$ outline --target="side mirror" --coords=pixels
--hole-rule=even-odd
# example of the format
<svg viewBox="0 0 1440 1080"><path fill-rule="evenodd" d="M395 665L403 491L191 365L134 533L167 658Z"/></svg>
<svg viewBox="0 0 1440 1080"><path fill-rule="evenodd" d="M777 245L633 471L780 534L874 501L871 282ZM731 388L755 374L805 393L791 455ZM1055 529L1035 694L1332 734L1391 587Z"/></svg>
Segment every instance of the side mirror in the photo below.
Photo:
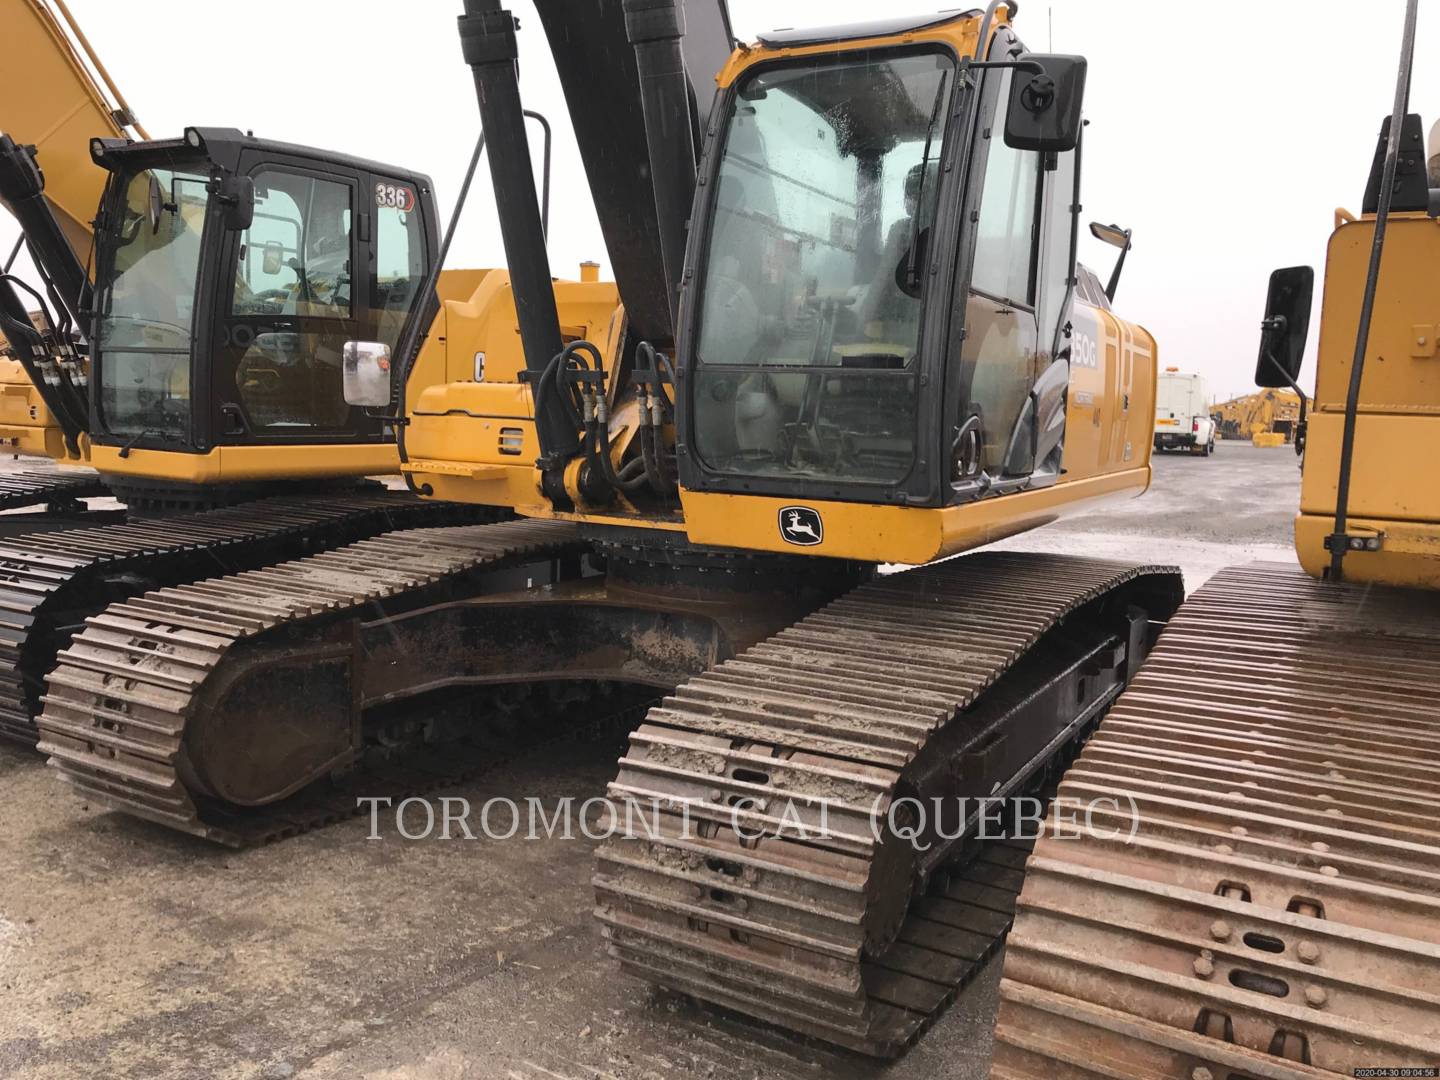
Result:
<svg viewBox="0 0 1440 1080"><path fill-rule="evenodd" d="M378 407L389 405L391 398L391 353L388 345L379 342L349 341L344 344L342 355L343 391L345 401L351 406Z"/></svg>
<svg viewBox="0 0 1440 1080"><path fill-rule="evenodd" d="M1081 56L1053 54L1029 54L1021 58L1021 64L1038 64L1042 70L1038 73L1018 67L1013 74L1004 135L1006 145L1015 149L1057 153L1073 150L1079 142L1083 95L1088 62Z"/></svg>
<svg viewBox="0 0 1440 1080"><path fill-rule="evenodd" d="M208 187L213 197L222 207L224 227L233 231L242 231L249 228L253 220L255 199L255 187L253 178L222 173L217 168Z"/></svg>
<svg viewBox="0 0 1440 1080"><path fill-rule="evenodd" d="M1255 379L1257 386L1265 388L1295 387L1300 373L1308 333L1314 282L1314 271L1309 265L1276 269L1271 275Z"/></svg>
<svg viewBox="0 0 1440 1080"><path fill-rule="evenodd" d="M165 206L163 188L153 172L148 174L147 209L147 220L152 234L158 234L162 216Z"/></svg>
<svg viewBox="0 0 1440 1080"><path fill-rule="evenodd" d="M262 272L268 276L273 276L281 270L283 263L283 249L280 242L272 240L264 243L262 250Z"/></svg>
<svg viewBox="0 0 1440 1080"><path fill-rule="evenodd" d="M1096 222L1091 222L1090 229L1092 236L1101 241L1118 248L1120 252L1105 290L1106 297L1113 303L1121 274L1125 263L1126 256L1132 245L1132 231L1114 224L1106 225Z"/></svg>

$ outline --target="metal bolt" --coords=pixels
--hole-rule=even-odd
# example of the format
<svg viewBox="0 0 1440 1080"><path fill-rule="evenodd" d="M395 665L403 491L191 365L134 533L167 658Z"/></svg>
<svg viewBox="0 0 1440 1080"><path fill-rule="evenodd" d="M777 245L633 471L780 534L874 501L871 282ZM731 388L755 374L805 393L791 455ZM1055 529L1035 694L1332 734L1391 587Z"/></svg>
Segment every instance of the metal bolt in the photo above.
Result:
<svg viewBox="0 0 1440 1080"><path fill-rule="evenodd" d="M1247 835L1248 831L1244 826L1235 825L1231 829L1232 834L1239 836L1243 836Z"/></svg>
<svg viewBox="0 0 1440 1080"><path fill-rule="evenodd" d="M1324 1006L1328 998L1326 991L1320 986L1311 984L1305 988L1305 998L1307 1003L1312 1007L1319 1008Z"/></svg>
<svg viewBox="0 0 1440 1080"><path fill-rule="evenodd" d="M1196 1066L1191 1073L1191 1080L1214 1080L1213 1072L1205 1066Z"/></svg>
<svg viewBox="0 0 1440 1080"><path fill-rule="evenodd" d="M1309 941L1304 941L1299 944L1297 948L1297 956L1303 963L1312 964L1318 961L1320 953L1318 946L1314 943Z"/></svg>
<svg viewBox="0 0 1440 1080"><path fill-rule="evenodd" d="M1225 855L1229 855L1233 853L1233 848L1229 845L1223 843L1215 845L1215 851L1220 854Z"/></svg>
<svg viewBox="0 0 1440 1080"><path fill-rule="evenodd" d="M1334 877L1339 876L1340 871L1335 867L1331 865L1325 865L1320 867L1320 872L1327 876Z"/></svg>
<svg viewBox="0 0 1440 1080"><path fill-rule="evenodd" d="M1208 979L1212 977L1214 973L1214 966L1212 961L1201 955L1194 960L1192 966L1195 974L1202 979Z"/></svg>
<svg viewBox="0 0 1440 1080"><path fill-rule="evenodd" d="M1231 936L1232 932L1230 925L1224 920L1217 920L1212 923L1210 930L1211 936L1216 940L1222 942L1229 940Z"/></svg>
<svg viewBox="0 0 1440 1080"><path fill-rule="evenodd" d="M1320 841L1316 841L1311 844L1313 850L1321 853L1329 851L1329 845Z"/></svg>

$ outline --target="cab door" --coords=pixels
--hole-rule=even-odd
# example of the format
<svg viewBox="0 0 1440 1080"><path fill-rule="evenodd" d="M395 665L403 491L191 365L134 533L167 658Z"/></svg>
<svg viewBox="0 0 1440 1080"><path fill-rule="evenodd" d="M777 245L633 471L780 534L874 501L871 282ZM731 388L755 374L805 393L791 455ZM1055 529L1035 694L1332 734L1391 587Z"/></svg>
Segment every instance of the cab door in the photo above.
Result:
<svg viewBox="0 0 1440 1080"><path fill-rule="evenodd" d="M971 463L975 476L982 470L993 479L1005 473L1007 447L1025 409L1038 372L1039 330L1036 310L1038 231L1043 174L1038 153L1013 149L1005 144L1003 133L1012 71L997 72L999 85L989 120L981 119L970 176L979 186L979 201L968 220L976 235L968 289L963 298L966 333L961 351L962 387L960 429L978 430L979 460Z"/></svg>
<svg viewBox="0 0 1440 1080"><path fill-rule="evenodd" d="M210 397L216 443L229 444L368 442L384 437L382 423L344 402L341 363L344 342L365 338L369 326L369 217L360 211L367 207L364 176L298 158L250 151L240 165L255 183L255 206L251 227L231 238L227 259L231 274L222 276Z"/></svg>

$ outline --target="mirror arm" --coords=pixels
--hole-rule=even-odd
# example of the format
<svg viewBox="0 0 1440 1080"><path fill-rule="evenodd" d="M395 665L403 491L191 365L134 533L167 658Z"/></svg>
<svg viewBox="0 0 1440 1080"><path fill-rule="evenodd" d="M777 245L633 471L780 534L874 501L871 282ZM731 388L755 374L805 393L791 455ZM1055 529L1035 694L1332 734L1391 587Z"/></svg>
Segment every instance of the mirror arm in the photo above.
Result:
<svg viewBox="0 0 1440 1080"><path fill-rule="evenodd" d="M1300 385L1297 377L1292 377L1288 371L1275 356L1273 350L1266 350L1266 360L1285 381L1288 386L1296 393L1299 399L1299 414L1297 422L1295 443L1297 455L1303 455L1307 421L1307 409L1308 397ZM1289 321L1283 315L1262 320L1262 332L1277 331L1283 333Z"/></svg>
<svg viewBox="0 0 1440 1080"><path fill-rule="evenodd" d="M1306 438L1307 424L1307 396L1296 380L1292 379L1272 353L1267 353L1267 358L1272 366L1286 379L1291 389L1297 394L1299 401L1299 412L1295 434L1295 448L1297 456L1303 456Z"/></svg>
<svg viewBox="0 0 1440 1080"><path fill-rule="evenodd" d="M1299 386L1298 379L1292 376L1271 350L1266 352L1266 359L1290 388L1296 391L1302 399L1302 406L1306 396ZM1273 331L1283 333L1287 330L1288 320L1282 315L1262 320L1262 333Z"/></svg>
<svg viewBox="0 0 1440 1080"><path fill-rule="evenodd" d="M960 68L961 74L971 70L1008 68L1043 76L1046 73L1044 67L1036 61L1023 59L1007 61L975 61L967 57L961 59Z"/></svg>
<svg viewBox="0 0 1440 1080"><path fill-rule="evenodd" d="M1121 249L1105 289L1106 298L1113 303L1121 274L1130 246L1128 240L1126 245Z"/></svg>
<svg viewBox="0 0 1440 1080"><path fill-rule="evenodd" d="M962 57L958 68L957 85L967 89L974 89L975 81L969 77L969 72L977 70L996 69L1012 69L1036 75L1045 75L1044 68L1036 61L1023 59L1006 61L976 61L969 57Z"/></svg>

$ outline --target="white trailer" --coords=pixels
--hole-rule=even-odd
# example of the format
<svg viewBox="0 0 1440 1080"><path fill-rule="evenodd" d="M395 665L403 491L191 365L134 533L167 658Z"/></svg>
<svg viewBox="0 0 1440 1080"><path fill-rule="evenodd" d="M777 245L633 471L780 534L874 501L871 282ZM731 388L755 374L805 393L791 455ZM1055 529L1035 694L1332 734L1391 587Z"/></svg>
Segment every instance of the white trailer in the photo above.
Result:
<svg viewBox="0 0 1440 1080"><path fill-rule="evenodd" d="M1154 444L1156 450L1186 449L1190 452L1209 456L1215 451L1216 425L1209 412L1209 396L1206 382L1202 375L1185 373L1176 368L1168 368L1158 374Z"/></svg>

